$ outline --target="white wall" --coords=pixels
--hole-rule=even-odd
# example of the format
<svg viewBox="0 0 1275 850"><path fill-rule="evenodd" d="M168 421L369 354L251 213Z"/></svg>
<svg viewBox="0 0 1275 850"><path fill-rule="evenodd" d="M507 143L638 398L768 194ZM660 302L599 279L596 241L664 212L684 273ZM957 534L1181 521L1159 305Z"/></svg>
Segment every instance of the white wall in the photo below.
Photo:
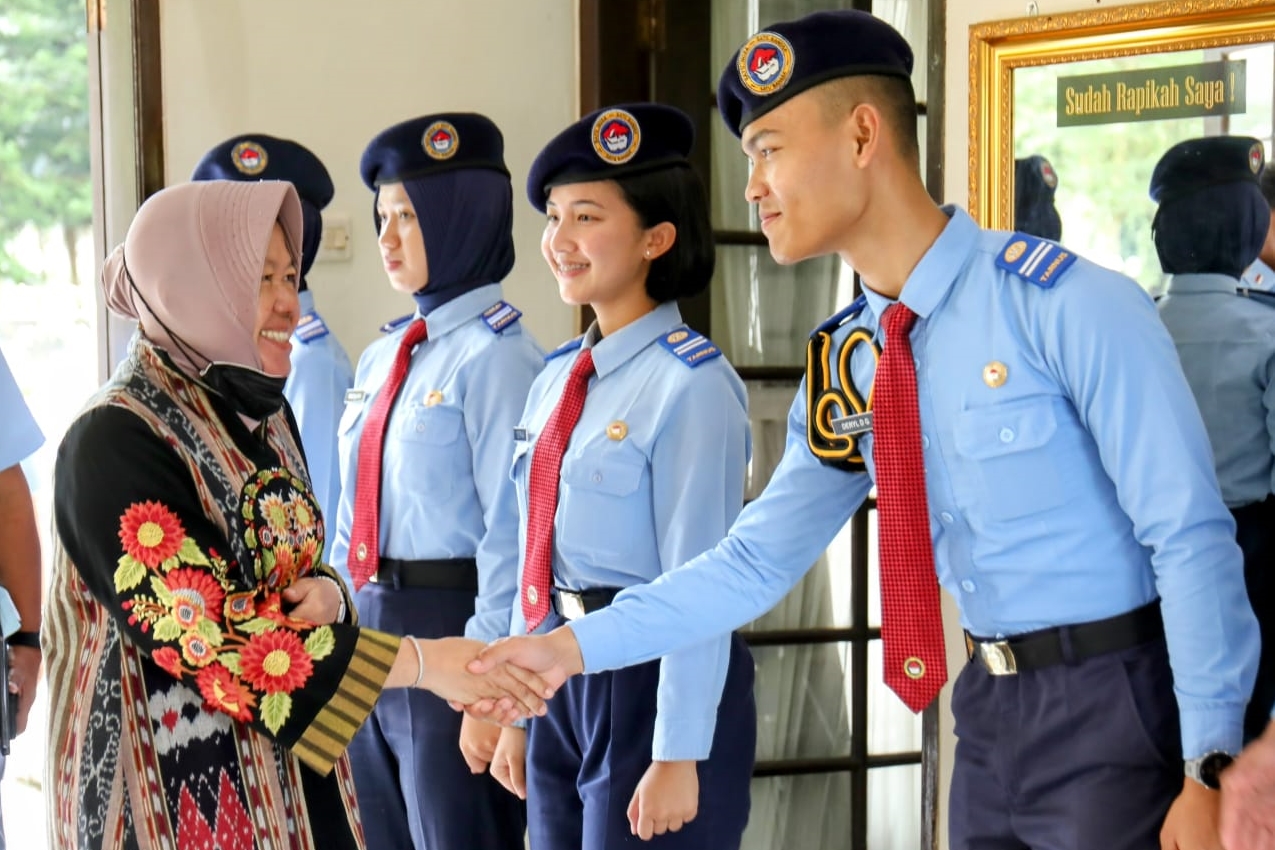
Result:
<svg viewBox="0 0 1275 850"><path fill-rule="evenodd" d="M525 201L523 188L529 163L546 141L578 116L575 0L363 0L315 3L311 0L165 0L161 7L167 183L184 181L207 148L236 133L259 132L296 139L317 152L332 174L337 194L325 213L349 216L353 238L351 260L316 263L308 278L321 312L354 359L377 334L380 323L413 310L411 299L390 290L381 267L371 217L371 194L359 179L358 160L367 142L382 129L407 118L442 110L480 111L501 126L514 185L518 263L506 283L506 297L525 312L524 322L543 345L553 346L574 332L574 311L564 306L539 254L540 217Z"/></svg>

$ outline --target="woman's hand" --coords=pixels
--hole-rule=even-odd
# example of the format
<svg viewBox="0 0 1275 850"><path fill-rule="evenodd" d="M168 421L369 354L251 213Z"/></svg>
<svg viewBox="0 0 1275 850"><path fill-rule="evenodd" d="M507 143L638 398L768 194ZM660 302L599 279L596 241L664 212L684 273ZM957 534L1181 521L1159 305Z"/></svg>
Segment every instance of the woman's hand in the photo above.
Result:
<svg viewBox="0 0 1275 850"><path fill-rule="evenodd" d="M699 791L696 761L654 761L649 767L639 783L628 808L628 816L632 833L645 841L657 835L678 831L697 816Z"/></svg>

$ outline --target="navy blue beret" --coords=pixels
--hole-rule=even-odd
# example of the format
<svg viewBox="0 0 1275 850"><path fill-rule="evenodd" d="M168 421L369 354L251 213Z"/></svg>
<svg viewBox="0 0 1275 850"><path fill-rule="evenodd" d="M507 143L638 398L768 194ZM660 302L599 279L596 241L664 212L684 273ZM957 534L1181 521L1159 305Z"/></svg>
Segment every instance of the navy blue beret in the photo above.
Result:
<svg viewBox="0 0 1275 850"><path fill-rule="evenodd" d="M738 137L749 123L809 88L836 78L864 75L893 76L910 80L913 64L912 50L902 35L884 21L868 13L855 10L838 10L813 13L794 21L777 23L753 36L740 47L722 73L718 87L717 102L720 113L729 129Z"/></svg>
<svg viewBox="0 0 1275 850"><path fill-rule="evenodd" d="M1048 159L1038 154L1015 160L1015 185L1014 230L1057 241L1061 238L1061 219L1054 202L1058 179L1057 175Z"/></svg>
<svg viewBox="0 0 1275 850"><path fill-rule="evenodd" d="M334 194L334 186L326 168L314 153L296 142L264 134L241 134L225 141L208 151L197 165L191 176L191 181L212 180L281 180L293 183L301 199L322 210L331 200Z"/></svg>
<svg viewBox="0 0 1275 850"><path fill-rule="evenodd" d="M694 128L691 119L682 111L670 106L650 102L617 105L601 109L587 115L561 132L544 147L532 163L527 182L528 199L537 210L544 212L549 189L556 185L607 179L653 171L667 167L689 167L688 157L694 143Z"/></svg>
<svg viewBox="0 0 1275 850"><path fill-rule="evenodd" d="M509 175L503 157L503 137L498 127L487 117L474 113L438 113L408 120L381 131L367 146L360 160L360 172L364 183L370 190L382 185L463 169L488 169Z"/></svg>
<svg viewBox="0 0 1275 850"><path fill-rule="evenodd" d="M1213 136L1183 141L1170 148L1161 158L1153 170L1149 189L1151 200L1163 204L1210 186L1234 183L1250 183L1257 185L1265 160L1263 144L1255 138L1239 136Z"/></svg>

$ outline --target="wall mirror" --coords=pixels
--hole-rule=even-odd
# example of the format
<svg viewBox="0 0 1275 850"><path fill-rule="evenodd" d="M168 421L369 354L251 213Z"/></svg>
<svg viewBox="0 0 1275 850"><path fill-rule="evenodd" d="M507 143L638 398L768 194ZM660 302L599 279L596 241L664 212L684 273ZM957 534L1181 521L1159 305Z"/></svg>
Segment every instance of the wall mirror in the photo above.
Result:
<svg viewBox="0 0 1275 850"><path fill-rule="evenodd" d="M1275 5L1266 0L1172 0L991 22L970 27L970 211L984 227L1014 229L1015 162L1039 154L1052 165L1042 177L1053 184L1064 244L1090 259L1130 275L1155 295L1165 285L1150 233L1155 207L1147 193L1152 168L1165 150L1177 142L1199 136L1228 134L1252 136L1263 142L1268 160L1275 156Z"/></svg>

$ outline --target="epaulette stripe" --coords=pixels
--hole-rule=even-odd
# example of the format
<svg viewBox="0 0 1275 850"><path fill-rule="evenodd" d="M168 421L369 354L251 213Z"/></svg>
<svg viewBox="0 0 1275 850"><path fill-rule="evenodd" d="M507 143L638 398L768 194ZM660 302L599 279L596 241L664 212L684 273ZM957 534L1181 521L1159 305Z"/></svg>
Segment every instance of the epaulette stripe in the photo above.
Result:
<svg viewBox="0 0 1275 850"><path fill-rule="evenodd" d="M521 317L522 313L507 302L501 301L488 308L482 315L483 320L493 332L498 333Z"/></svg>
<svg viewBox="0 0 1275 850"><path fill-rule="evenodd" d="M1041 242L1032 252L1021 267L1021 272L1025 275L1032 275L1039 264L1048 254L1050 250L1050 245L1046 242Z"/></svg>
<svg viewBox="0 0 1275 850"><path fill-rule="evenodd" d="M674 353L681 355L709 342L704 336L700 335L691 338L691 339L679 345L674 349Z"/></svg>

